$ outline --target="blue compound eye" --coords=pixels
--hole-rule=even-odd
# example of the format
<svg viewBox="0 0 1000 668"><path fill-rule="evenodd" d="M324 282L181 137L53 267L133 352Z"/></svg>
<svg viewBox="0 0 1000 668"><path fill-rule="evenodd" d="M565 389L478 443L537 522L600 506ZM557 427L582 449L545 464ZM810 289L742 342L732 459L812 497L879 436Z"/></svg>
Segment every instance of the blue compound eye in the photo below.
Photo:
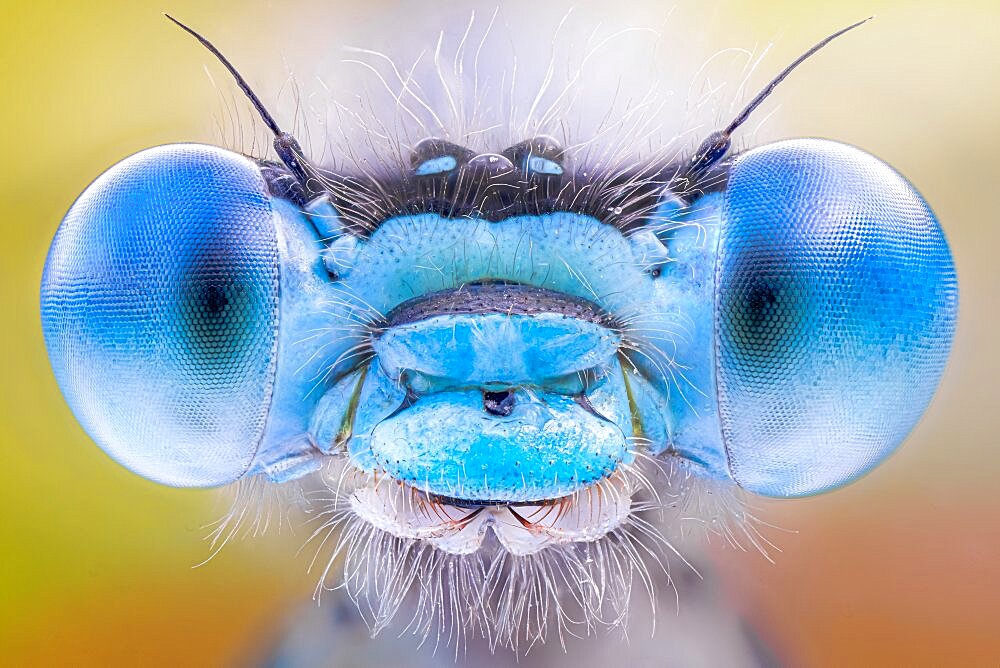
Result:
<svg viewBox="0 0 1000 668"><path fill-rule="evenodd" d="M46 343L56 378L72 410L89 434L108 454L140 475L174 486L209 486L227 483L242 476L251 464L262 440L273 383L278 312L278 249L270 202L258 166L242 156L207 145L172 145L149 149L122 161L98 178L76 201L62 222L48 256L42 283L41 308Z"/></svg>
<svg viewBox="0 0 1000 668"><path fill-rule="evenodd" d="M725 200L716 271L716 377L722 435L730 473L742 487L770 496L796 496L819 492L851 481L875 466L904 439L930 401L948 355L957 313L957 280L948 246L933 213L906 180L879 160L855 148L823 140L791 140L768 145L741 155L734 161Z"/></svg>

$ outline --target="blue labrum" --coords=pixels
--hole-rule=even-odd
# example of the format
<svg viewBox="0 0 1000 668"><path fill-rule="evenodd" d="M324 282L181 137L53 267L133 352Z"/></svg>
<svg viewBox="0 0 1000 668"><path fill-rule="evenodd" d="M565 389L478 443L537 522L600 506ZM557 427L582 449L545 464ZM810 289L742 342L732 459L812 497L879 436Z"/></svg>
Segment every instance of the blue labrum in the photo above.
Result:
<svg viewBox="0 0 1000 668"><path fill-rule="evenodd" d="M195 145L159 146L126 159L95 181L70 209L52 245L42 283L42 320L50 358L66 400L89 435L118 462L149 479L175 486L215 486L260 473L280 482L314 472L324 461L343 458L361 475L380 476L460 507L549 502L588 489L634 465L638 455L676 459L701 476L729 480L760 495L795 496L822 491L856 479L894 450L912 429L934 392L948 353L957 313L957 284L949 250L934 215L909 183L885 164L856 149L824 140L791 140L751 150L728 163L725 186L685 200L666 188L645 224L623 227L584 210L515 211L509 215L450 214L435 207L389 215L374 228L359 231L325 198L302 205L276 187L267 166L218 148ZM450 155L422 161L414 178L442 178L464 166ZM569 178L560 163L523 159L525 179Z"/></svg>

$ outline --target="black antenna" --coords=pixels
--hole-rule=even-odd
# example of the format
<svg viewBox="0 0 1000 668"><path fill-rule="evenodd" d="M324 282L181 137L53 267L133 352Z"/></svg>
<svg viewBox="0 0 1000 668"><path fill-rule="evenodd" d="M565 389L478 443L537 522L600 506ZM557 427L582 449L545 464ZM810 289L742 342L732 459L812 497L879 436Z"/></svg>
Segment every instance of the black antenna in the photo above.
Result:
<svg viewBox="0 0 1000 668"><path fill-rule="evenodd" d="M321 182L313 176L314 170L306 158L298 142L291 134L283 132L246 81L227 58L207 39L197 32L168 14L164 13L164 16L195 38L223 64L233 77L240 88L253 105L275 137L273 146L278 156L300 183L304 191L304 200L308 201L324 192L322 185L318 190L313 185Z"/></svg>
<svg viewBox="0 0 1000 668"><path fill-rule="evenodd" d="M756 109L793 70L810 57L838 37L870 21L874 15L846 27L830 35L813 46L785 68L760 91L724 129L713 132L700 145L682 172L681 177L689 179L699 176L724 157L730 148L732 135L735 130L747 120Z"/></svg>

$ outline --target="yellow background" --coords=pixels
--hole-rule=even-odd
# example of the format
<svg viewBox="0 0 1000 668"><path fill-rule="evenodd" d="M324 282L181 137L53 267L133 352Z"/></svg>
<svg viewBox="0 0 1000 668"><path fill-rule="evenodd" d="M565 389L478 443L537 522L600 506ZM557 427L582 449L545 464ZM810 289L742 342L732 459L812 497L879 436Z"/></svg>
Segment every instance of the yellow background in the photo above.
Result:
<svg viewBox="0 0 1000 668"><path fill-rule="evenodd" d="M65 407L48 369L39 325L37 291L45 252L61 216L86 184L114 162L143 147L175 141L220 141L213 119L221 97L202 72L207 63L226 100L234 91L205 53L158 15L167 9L212 37L246 71L282 76L282 55L336 48L343 41L374 46L408 27L407 15L446 5L379 1L291 3L264 0L76 3L35 0L4 4L0 30L0 171L0 293L2 297L0 415L0 663L145 664L241 662L254 654L288 606L309 593L313 579L304 575L307 555L295 555L305 532L236 543L205 567L191 569L207 555L204 525L222 512L215 492L173 490L148 483L114 464L90 443ZM877 471L846 490L812 499L766 504L768 519L799 532L774 536L783 549L772 566L754 554L723 553L735 598L780 651L802 665L988 663L1000 662L1000 501L1000 399L1000 309L998 192L1000 185L1000 6L997 2L775 1L678 4L705 19L689 27L716 48L777 42L762 70L776 69L830 30L875 12L878 19L790 77L776 96L774 125L786 136L821 135L859 145L887 160L911 179L937 211L952 244L962 288L961 318L953 355L936 400L904 448ZM647 3L586 3L590 13L654 17L668 9L652 0ZM508 23L531 19L531 3L504 3Z"/></svg>

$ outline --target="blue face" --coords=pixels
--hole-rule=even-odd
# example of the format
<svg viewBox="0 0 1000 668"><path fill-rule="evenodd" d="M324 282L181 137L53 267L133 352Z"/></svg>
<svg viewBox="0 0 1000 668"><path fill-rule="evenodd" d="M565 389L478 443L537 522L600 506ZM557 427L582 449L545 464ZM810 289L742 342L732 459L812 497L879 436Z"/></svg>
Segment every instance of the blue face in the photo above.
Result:
<svg viewBox="0 0 1000 668"><path fill-rule="evenodd" d="M411 199L374 225L343 213L349 191L300 206L281 194L273 168L216 147L165 145L127 158L96 180L70 209L52 244L42 284L43 325L51 361L68 403L92 438L121 464L153 480L175 486L216 486L259 474L281 482L315 471L324 461L341 460L363 475L383 476L460 508L552 502L614 477L642 455L675 459L700 476L729 480L756 493L779 497L807 495L843 485L870 470L902 442L930 401L948 354L957 310L957 283L947 243L931 210L907 181L885 164L858 149L824 140L789 140L745 152L726 164L726 185L687 200L664 190L645 214L608 215L525 194L542 182L583 178L547 156L472 156L441 148L391 184ZM442 208L435 183L464 208ZM499 181L513 193L501 201L489 200ZM480 162L501 166L476 182Z"/></svg>
<svg viewBox="0 0 1000 668"><path fill-rule="evenodd" d="M334 170L314 167L255 99L285 167L206 145L182 144L155 147L125 159L94 181L70 208L52 243L41 285L42 324L53 369L68 404L95 442L122 465L156 482L179 487L212 487L250 479L277 486L305 478L325 485L322 531L342 528L334 556L344 551L349 592L370 575L376 628L393 615L410 586L417 588L417 618L473 609L466 624L510 644L520 632L543 634L549 598L575 599L587 624L602 622L604 601L626 600L634 577L648 584L643 555L676 550L645 515L676 508L678 526L689 510L688 490L711 492L720 509L731 488L771 497L797 497L836 488L862 476L902 443L932 399L949 352L957 314L958 286L949 248L933 213L915 189L893 169L862 150L819 138L779 141L727 158L731 135L773 86L683 161L631 165L572 157L552 137L536 137L482 154L435 137L422 140L391 167ZM708 509L707 526L746 520L747 512Z"/></svg>
<svg viewBox="0 0 1000 668"><path fill-rule="evenodd" d="M564 159L551 140L533 140L496 154L477 155L441 141L420 142L408 167L369 183L358 176L323 172L329 192L305 201L288 171L212 146L181 144L152 148L124 160L99 177L70 208L51 246L41 287L43 328L53 369L68 404L95 442L129 470L166 485L204 488L252 478L278 486L306 477L325 485L317 535L339 529L330 563L343 553L346 590L384 627L410 592L418 636L456 610L462 630L492 634L505 646L545 636L534 616L606 624L603 608L625 606L633 580L678 552L655 522L682 526L692 505L728 498L725 485L772 497L802 496L836 488L860 477L899 446L929 404L946 361L957 317L957 282L948 246L932 212L906 179L864 151L831 141L810 139L776 142L739 155L716 168L709 187L690 192L663 186L668 177L608 177ZM728 536L747 512L720 507L702 519ZM572 613L550 600L579 601Z"/></svg>

